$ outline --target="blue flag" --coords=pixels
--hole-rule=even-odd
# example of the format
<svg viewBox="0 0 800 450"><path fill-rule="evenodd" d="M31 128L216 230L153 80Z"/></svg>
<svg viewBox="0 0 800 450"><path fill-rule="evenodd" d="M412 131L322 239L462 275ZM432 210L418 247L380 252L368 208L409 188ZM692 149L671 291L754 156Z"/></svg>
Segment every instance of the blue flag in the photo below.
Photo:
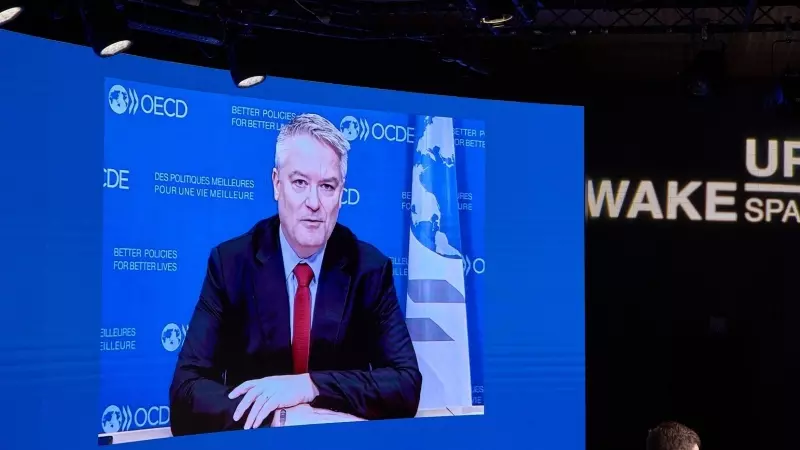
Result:
<svg viewBox="0 0 800 450"><path fill-rule="evenodd" d="M423 378L421 409L472 406L465 288L461 234L459 219L455 143L452 118L419 116L416 128L419 137L416 141L412 174L411 222L408 265L407 324L414 344Z"/></svg>

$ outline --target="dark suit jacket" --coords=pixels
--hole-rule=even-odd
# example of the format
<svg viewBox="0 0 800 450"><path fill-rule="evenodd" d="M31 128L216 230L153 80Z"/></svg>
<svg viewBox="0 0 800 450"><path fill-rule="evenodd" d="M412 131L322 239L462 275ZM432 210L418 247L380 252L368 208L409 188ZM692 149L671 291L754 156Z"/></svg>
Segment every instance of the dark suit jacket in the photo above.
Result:
<svg viewBox="0 0 800 450"><path fill-rule="evenodd" d="M244 428L244 420L233 422L233 414L241 398L231 400L226 396L242 382L269 376L291 374L293 369L290 336L289 301L278 233L280 220L275 216L260 222L246 234L221 244L212 250L201 294L192 317L170 389L171 425L173 436ZM422 379L416 356L395 291L391 261L374 247L357 239L349 229L337 224L327 244L317 290L311 335L309 372L320 394L311 406L343 412L367 419L414 417L418 408Z"/></svg>

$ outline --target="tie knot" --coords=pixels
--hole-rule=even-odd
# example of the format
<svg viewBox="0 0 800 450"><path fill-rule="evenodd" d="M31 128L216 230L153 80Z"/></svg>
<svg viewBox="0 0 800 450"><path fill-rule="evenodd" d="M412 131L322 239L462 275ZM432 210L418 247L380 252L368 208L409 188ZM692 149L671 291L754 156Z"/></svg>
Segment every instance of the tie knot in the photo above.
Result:
<svg viewBox="0 0 800 450"><path fill-rule="evenodd" d="M313 272L311 268L308 264L304 263L298 263L293 270L293 272L298 282L298 285L302 287L308 287L314 276Z"/></svg>

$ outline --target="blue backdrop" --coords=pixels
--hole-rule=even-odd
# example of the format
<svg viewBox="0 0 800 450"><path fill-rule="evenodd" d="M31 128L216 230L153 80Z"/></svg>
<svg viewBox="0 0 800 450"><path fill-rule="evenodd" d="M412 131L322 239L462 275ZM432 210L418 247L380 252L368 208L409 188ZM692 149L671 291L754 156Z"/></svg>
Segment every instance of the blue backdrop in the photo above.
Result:
<svg viewBox="0 0 800 450"><path fill-rule="evenodd" d="M483 385L489 388L489 408L483 417L397 421L207 435L141 444L151 449L249 447L268 441L275 446L291 446L300 432L307 446L345 441L352 450L369 449L378 438L385 449L406 449L408 441L384 436L412 436L416 448L510 446L524 439L536 448L583 449L585 444L583 229L584 224L583 109L425 95L270 78L256 89L236 90L226 72L123 56L101 60L88 49L0 31L0 190L4 193L0 241L7 254L0 264L2 290L0 387L6 392L2 442L10 448L95 448L103 405L143 407L150 422L164 422L168 413L150 398L166 384L175 355L161 339L164 329L182 328L188 320L187 306L195 301L207 250L219 241L240 232L270 211L267 186L274 130L232 111L232 105L248 105L276 112L300 112L310 108L341 122L349 115L372 133L372 124L411 126L412 114L430 114L457 118L457 126L487 132L486 149L465 140L461 147L468 185L458 189L472 195L468 220L473 273L467 277L481 310L470 318L471 332L481 335L471 353L483 356ZM351 188L340 219L396 260L397 281L402 284L404 240L386 239L393 234L406 236L403 208L409 175L406 170L379 171L371 168L403 163L403 144L359 132L353 142ZM250 179L254 188L232 189L254 200L155 194L156 185L179 188L168 174ZM107 99L114 83L137 91L138 111L116 113ZM397 231L362 225L359 218L374 210L397 216ZM185 101L189 114L180 119L182 103L165 101L164 116L141 111L152 108L143 94ZM139 263L146 271L114 270L114 261ZM141 258L125 251L125 247L142 249ZM156 311L143 316L148 304L159 304ZM281 122L280 114L263 122ZM105 190L98 178L103 168Z"/></svg>
<svg viewBox="0 0 800 450"><path fill-rule="evenodd" d="M115 432L168 425L168 390L177 357L205 275L210 248L251 228L256 222L277 212L270 178L278 129L296 115L313 111L339 126L351 142L346 189L339 221L392 258L400 306L405 308L410 220L410 199L416 120L414 115L298 104L184 90L109 78L105 82L106 95L96 101L109 103L105 109L105 131L102 324L100 340L102 375L98 418L110 408L121 413L123 423L98 422L98 432ZM481 313L484 272L485 134L483 121L455 119L458 178L467 294L474 404L483 404Z"/></svg>

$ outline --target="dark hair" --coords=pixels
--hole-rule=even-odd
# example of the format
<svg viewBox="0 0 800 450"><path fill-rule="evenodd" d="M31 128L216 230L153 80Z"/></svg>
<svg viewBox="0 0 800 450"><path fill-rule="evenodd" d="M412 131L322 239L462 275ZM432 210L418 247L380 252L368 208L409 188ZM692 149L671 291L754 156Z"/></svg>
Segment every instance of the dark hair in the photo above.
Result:
<svg viewBox="0 0 800 450"><path fill-rule="evenodd" d="M697 433L684 425L676 422L665 422L660 424L655 428L650 430L647 439L646 450L692 450L696 444L699 449L701 442Z"/></svg>

